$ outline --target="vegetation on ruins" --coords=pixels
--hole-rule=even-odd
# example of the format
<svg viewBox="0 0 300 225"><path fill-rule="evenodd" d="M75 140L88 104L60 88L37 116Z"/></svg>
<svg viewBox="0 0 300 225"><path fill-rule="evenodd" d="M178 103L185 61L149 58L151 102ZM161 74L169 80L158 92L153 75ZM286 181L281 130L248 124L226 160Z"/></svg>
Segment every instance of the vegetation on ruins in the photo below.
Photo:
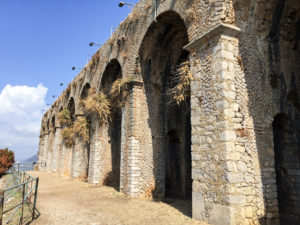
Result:
<svg viewBox="0 0 300 225"><path fill-rule="evenodd" d="M75 121L74 125L73 130L75 136L80 137L83 141L85 143L89 143L89 124L86 118L84 117L80 117Z"/></svg>
<svg viewBox="0 0 300 225"><path fill-rule="evenodd" d="M0 178L5 174L10 167L14 164L15 160L14 156L14 152L10 150L7 148L3 149L0 149Z"/></svg>
<svg viewBox="0 0 300 225"><path fill-rule="evenodd" d="M99 61L100 57L100 51L97 51L92 57L92 58L89 62L87 67L91 69L93 73L94 72L95 72L96 67L95 67Z"/></svg>
<svg viewBox="0 0 300 225"><path fill-rule="evenodd" d="M64 145L67 147L72 147L74 144L75 136L82 138L82 140L86 143L90 142L89 141L89 124L86 118L85 117L81 117L77 119L74 123L72 122L71 117L69 110L65 109L59 113L58 119L62 126L64 126L64 127L61 134L64 141Z"/></svg>
<svg viewBox="0 0 300 225"><path fill-rule="evenodd" d="M68 126L72 125L71 114L70 116L70 111L66 109L63 109L63 110L59 112L58 116L58 120L61 126Z"/></svg>
<svg viewBox="0 0 300 225"><path fill-rule="evenodd" d="M58 113L58 120L61 126L64 127L62 131L62 137L64 141L64 145L67 147L72 147L74 144L74 139L75 135L73 126L73 122L71 118L71 114L69 110L68 109L64 109Z"/></svg>
<svg viewBox="0 0 300 225"><path fill-rule="evenodd" d="M62 136L64 143L66 147L73 147L74 143L75 136L82 138L85 143L89 143L89 123L86 117L93 115L97 117L101 124L107 124L110 120L112 107L122 107L123 104L122 100L122 96L128 96L128 84L134 79L131 77L117 79L115 82L114 82L108 95L107 95L102 92L97 93L96 88L90 88L86 97L80 101L80 105L81 105L85 115L85 117L80 117L73 123L69 109L64 109L58 113L58 120L63 128L62 132Z"/></svg>
<svg viewBox="0 0 300 225"><path fill-rule="evenodd" d="M69 126L71 127L66 127L63 129L61 135L62 133L63 142L64 140L64 145L69 148L70 146L71 148L74 144L74 141L75 135L73 126Z"/></svg>
<svg viewBox="0 0 300 225"><path fill-rule="evenodd" d="M111 88L110 93L111 102L113 102L114 106L119 107L123 106L122 97L126 98L126 97L128 94L128 84L133 81L133 78L131 77L127 77L125 78L120 78L116 80L113 84Z"/></svg>
<svg viewBox="0 0 300 225"><path fill-rule="evenodd" d="M184 102L186 98L190 96L190 87L191 81L195 79L194 78L190 70L189 62L187 61L183 61L178 67L173 77L172 78L172 83L173 83L177 84L169 90L167 94L171 97L171 101L175 101L179 105L183 102Z"/></svg>
<svg viewBox="0 0 300 225"><path fill-rule="evenodd" d="M106 123L109 121L110 117L110 104L108 99L106 95L102 92L98 93L96 91L94 88L90 88L88 92L88 94L86 98L80 101L80 103L83 107L85 114L90 115L96 115L100 121L101 124Z"/></svg>

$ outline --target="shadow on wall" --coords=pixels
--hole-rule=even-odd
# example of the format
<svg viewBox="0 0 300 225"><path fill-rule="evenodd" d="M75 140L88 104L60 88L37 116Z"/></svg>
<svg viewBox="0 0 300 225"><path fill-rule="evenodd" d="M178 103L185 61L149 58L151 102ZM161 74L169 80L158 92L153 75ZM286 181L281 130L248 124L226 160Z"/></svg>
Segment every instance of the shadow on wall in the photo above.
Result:
<svg viewBox="0 0 300 225"><path fill-rule="evenodd" d="M151 130L151 137L147 138L152 139L153 165L153 173L155 177L155 188L152 192L153 197L160 198L167 198L165 202L176 208L187 215L191 216L191 193L192 189L191 168L191 133L190 110L190 97L189 92L184 94L185 100L180 104L176 104L170 91L174 86L178 85L179 80L176 73L177 68L184 62L188 61L189 53L182 48L189 42L184 22L178 14L172 11L169 11L162 14L157 17L157 23L153 23L149 28L144 38L140 52L140 63L144 85L148 110L150 115L148 123ZM187 199L188 201L176 201L173 199Z"/></svg>
<svg viewBox="0 0 300 225"><path fill-rule="evenodd" d="M103 184L114 187L118 192L120 189L120 169L121 147L121 131L122 111L120 105L116 104L116 102L121 102L121 99L109 98L110 100L111 111L110 115L110 119L108 123L108 127L104 127L101 129L107 129L106 136L107 143L106 143L109 148L106 153L107 155L107 163L109 164L107 168L105 168L107 175ZM100 91L104 93L105 95L109 97L111 93L110 92L115 81L122 78L122 73L120 64L117 60L113 59L107 66L104 71L100 86ZM121 94L118 98L122 98Z"/></svg>
<svg viewBox="0 0 300 225"><path fill-rule="evenodd" d="M243 20L249 23L240 36L239 46L240 52L239 64L235 67L240 67L245 75L246 90L241 86L237 86L237 95L242 95L244 90L249 98L248 104L243 108L249 108L250 118L253 118L255 141L245 140L249 144L242 143L243 137L239 137L240 145L244 146L247 153L252 154L258 154L262 185L262 190L257 190L263 194L264 205L266 213L263 217L263 212L258 213L261 224L277 224L278 216L281 225L288 225L300 224L300 135L300 114L299 109L300 79L299 75L300 67L300 50L299 43L300 25L299 2L295 0L279 0L271 2L265 1L258 3L254 1L237 1L235 5L236 21L240 21L239 27L243 27ZM248 19L246 14L251 8L254 12L252 16L256 16L255 20ZM248 128L247 122L243 121L244 130ZM243 83L237 76L236 83ZM247 114L241 108L242 115ZM257 203L252 203L254 208Z"/></svg>
<svg viewBox="0 0 300 225"><path fill-rule="evenodd" d="M86 83L83 87L80 96L80 101L85 100L88 96L89 94L89 90L91 90L91 87L89 83ZM86 165L86 173L85 171L86 177L89 177L89 173L90 159L90 147L91 142L88 143L86 143L87 150L86 153L86 157L85 157L87 160ZM92 133L90 132L93 132L91 124L92 119L92 115L91 114L87 114L84 112L86 119L87 119L88 127L89 140L91 140ZM78 105L81 107L81 104Z"/></svg>

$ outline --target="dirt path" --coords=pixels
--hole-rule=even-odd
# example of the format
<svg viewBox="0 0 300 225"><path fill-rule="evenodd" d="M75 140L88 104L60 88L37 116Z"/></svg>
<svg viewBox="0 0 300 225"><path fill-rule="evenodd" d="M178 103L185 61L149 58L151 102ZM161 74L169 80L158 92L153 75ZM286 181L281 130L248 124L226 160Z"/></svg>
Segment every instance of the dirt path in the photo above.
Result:
<svg viewBox="0 0 300 225"><path fill-rule="evenodd" d="M51 224L64 225L62 224L71 225L75 224L86 225L124 225L128 224L143 225L197 225L206 225L206 223L193 220L182 213L188 214L190 203L183 201L174 201L170 200L167 204L162 202L158 202L142 199L133 199L129 198L109 187L95 187L91 186L86 183L77 181L73 181L69 178L63 177L59 177L59 175L45 172L29 172L34 176L40 176L38 199L38 208L41 214L39 218L31 224L36 225L46 225Z"/></svg>

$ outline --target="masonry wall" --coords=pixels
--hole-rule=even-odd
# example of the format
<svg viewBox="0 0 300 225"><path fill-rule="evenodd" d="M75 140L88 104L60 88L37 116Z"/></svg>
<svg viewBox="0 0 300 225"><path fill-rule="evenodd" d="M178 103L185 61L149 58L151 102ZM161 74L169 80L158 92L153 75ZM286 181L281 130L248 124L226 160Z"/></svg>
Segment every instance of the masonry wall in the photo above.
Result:
<svg viewBox="0 0 300 225"><path fill-rule="evenodd" d="M187 152L190 148L190 154L181 154L179 166L182 174L192 177L192 187L186 186L184 179L180 181L192 197L193 217L214 224L299 224L299 194L300 166L299 149L300 137L299 108L300 34L300 4L297 0L248 1L164 0L158 1L157 16L155 23L153 0L142 0L137 5L105 44L99 50L99 59L85 67L43 117L40 139L39 159L40 169L55 172L76 178L83 178L93 185L107 185L106 179L111 171L113 163L121 165L117 170L120 191L134 197L163 198L166 194L166 180L170 164L179 160L167 151L172 136L175 144L181 139L168 133L173 121L179 119L170 112L175 110L165 105L162 97L163 79L172 69L168 68L168 63L174 67L180 51L188 51L188 60L193 78L190 87L190 129L181 129L182 135L190 133L192 137L186 137L181 152ZM53 116L57 118L60 108L68 108L74 98L74 117L84 116L79 104L83 87L87 84L100 91L103 76L111 61L120 63L123 78L130 77L135 79L127 87L128 94L123 100L121 122L120 155L117 160L112 157L110 136L107 124L101 124L96 117L91 119L90 144L86 147L78 137L73 147L66 148L59 128L54 132L50 126ZM161 38L180 23L172 24L174 18L181 18L187 37L187 42L171 49L166 46L172 35ZM147 59L151 59L151 72L147 71ZM146 49L154 43L153 49Z"/></svg>

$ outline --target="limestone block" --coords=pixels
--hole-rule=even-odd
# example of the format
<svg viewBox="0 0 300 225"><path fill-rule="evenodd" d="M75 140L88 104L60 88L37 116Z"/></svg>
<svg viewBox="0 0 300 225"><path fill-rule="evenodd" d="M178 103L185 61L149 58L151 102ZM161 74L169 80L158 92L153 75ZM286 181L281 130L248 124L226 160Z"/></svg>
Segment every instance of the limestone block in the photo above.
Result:
<svg viewBox="0 0 300 225"><path fill-rule="evenodd" d="M244 181L244 178L243 173L236 172L238 173L233 172L229 172L225 174L226 180L230 183L240 183Z"/></svg>
<svg viewBox="0 0 300 225"><path fill-rule="evenodd" d="M235 204L235 205L237 204L241 205L246 203L246 198L245 196L237 195L239 196L233 195L228 195L224 197L223 200L227 203L232 205Z"/></svg>
<svg viewBox="0 0 300 225"><path fill-rule="evenodd" d="M235 225L234 214L234 210L230 206L226 206L218 204L213 204L210 216L209 215L209 220L208 222L215 225L225 225L223 224L230 225Z"/></svg>
<svg viewBox="0 0 300 225"><path fill-rule="evenodd" d="M220 140L223 141L232 141L236 139L236 132L232 131L225 131L221 133L220 136Z"/></svg>
<svg viewBox="0 0 300 225"><path fill-rule="evenodd" d="M193 192L192 193L192 216L194 219L201 220L205 220L204 213L205 207L204 203L204 199L201 193Z"/></svg>
<svg viewBox="0 0 300 225"><path fill-rule="evenodd" d="M240 160L237 164L237 166L239 170L240 171L244 173L245 172L248 170L246 163L245 163L241 161Z"/></svg>

